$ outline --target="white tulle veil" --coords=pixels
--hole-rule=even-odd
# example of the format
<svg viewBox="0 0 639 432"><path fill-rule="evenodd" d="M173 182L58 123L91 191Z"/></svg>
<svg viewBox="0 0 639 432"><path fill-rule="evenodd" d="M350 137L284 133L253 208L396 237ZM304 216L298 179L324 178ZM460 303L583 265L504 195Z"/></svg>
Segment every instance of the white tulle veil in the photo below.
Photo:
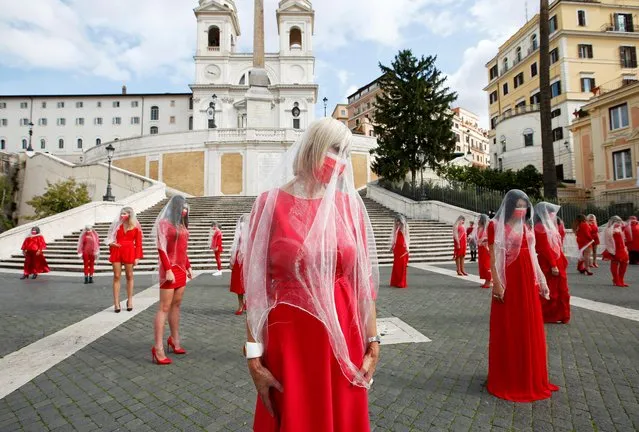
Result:
<svg viewBox="0 0 639 432"><path fill-rule="evenodd" d="M359 372L362 358L352 359L338 317L335 299L336 278L344 279L353 290L349 307L353 314L351 323L343 323L346 327L357 328L362 346L366 348L367 329L371 326L379 282L377 254L372 227L363 201L354 186L350 152L352 133L341 123L329 117L312 123L305 133L283 156L280 163L266 180L267 188L257 199L252 209L245 245L243 272L246 290L248 328L257 342L268 344L266 331L269 312L278 305L286 304L305 311L320 321L326 330L335 356L345 377L354 385L365 387L370 385ZM297 251L279 259L286 266L287 280L274 279L271 254L281 254L282 250ZM285 225L287 236L271 236L276 229L281 233ZM312 341L308 340L309 345L298 349L311 349ZM338 253L342 264L338 275ZM278 287L293 287L287 290Z"/></svg>
<svg viewBox="0 0 639 432"><path fill-rule="evenodd" d="M83 249L84 240L87 235L93 236L94 240L94 248L92 252L95 257L98 258L100 254L100 244L99 237L96 231L93 230L93 227L87 225L82 231L79 237L77 245L77 253L81 256L85 252Z"/></svg>
<svg viewBox="0 0 639 432"><path fill-rule="evenodd" d="M124 213L128 213L130 222L138 228L143 235L141 226L137 219L135 211L130 207L123 207L122 209L110 226L108 232L105 242L106 246L116 242L117 231L123 223L120 216Z"/></svg>
<svg viewBox="0 0 639 432"><path fill-rule="evenodd" d="M622 219L618 216L612 216L609 220L604 231L604 245L606 249L611 255L616 256L616 245L614 239L614 233L619 233L623 236L624 235L623 230L624 224Z"/></svg>
<svg viewBox="0 0 639 432"><path fill-rule="evenodd" d="M251 215L247 213L241 215L237 221L232 245L230 253L230 263L232 267L235 264L236 258L239 263L243 263L243 253L244 245L243 238L245 238L245 234L248 230L248 222Z"/></svg>
<svg viewBox="0 0 639 432"><path fill-rule="evenodd" d="M540 202L534 206L534 215L535 229L537 229L537 223L542 226L552 250L556 258L560 257L562 250L562 241L557 221L557 215L560 209L560 206L547 202Z"/></svg>
<svg viewBox="0 0 639 432"><path fill-rule="evenodd" d="M187 254L181 251L176 247L169 247L169 242L177 242L180 236L185 236L188 244L189 233L188 229L189 221L190 207L185 198L181 195L174 195L164 207L155 220L151 235L156 245L157 251L163 251L172 265L181 268L186 274L187 268ZM165 276L165 272L172 269L163 269L163 263L158 256L158 266L165 271L159 273L159 283L163 285L166 281ZM187 212L186 216L182 215L185 208Z"/></svg>
<svg viewBox="0 0 639 432"><path fill-rule="evenodd" d="M404 237L406 245L406 249L410 251L410 232L408 223L404 215L399 214L395 216L395 223L391 234L390 243L390 250L394 249L397 238L397 234L401 231Z"/></svg>

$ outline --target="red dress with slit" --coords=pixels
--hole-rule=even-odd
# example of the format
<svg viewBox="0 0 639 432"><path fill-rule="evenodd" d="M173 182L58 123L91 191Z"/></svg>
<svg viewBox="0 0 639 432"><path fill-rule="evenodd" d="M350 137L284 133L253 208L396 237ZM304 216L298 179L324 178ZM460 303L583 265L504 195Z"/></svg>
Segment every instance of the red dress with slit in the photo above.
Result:
<svg viewBox="0 0 639 432"><path fill-rule="evenodd" d="M559 322L568 323L570 319L570 297L567 278L567 273L568 261L560 248L558 256L551 247L544 225L538 222L535 227L536 250L539 263L542 270L545 276L550 293L550 300L541 298L544 322L549 323L555 323ZM552 267L557 267L559 271L559 275L555 277L552 273Z"/></svg>
<svg viewBox="0 0 639 432"><path fill-rule="evenodd" d="M488 247L487 242L482 242L477 245L478 253L478 259L479 275L480 279L487 281L491 281L492 279L490 257L490 255ZM478 237L481 238L482 232L478 229Z"/></svg>
<svg viewBox="0 0 639 432"><path fill-rule="evenodd" d="M547 366L547 351L541 304L533 264L525 235L523 235L520 251L516 259L505 269L506 283L503 303L493 296L491 306L489 344L489 360L487 390L496 397L517 402L530 402L550 398L553 391L559 388L549 382ZM495 238L494 226L492 222L488 228L488 236L489 244L494 244Z"/></svg>
<svg viewBox="0 0 639 432"><path fill-rule="evenodd" d="M110 246L110 253L109 262L113 263L134 264L136 259L138 260L143 258L142 232L137 226L127 231L123 230L125 225L121 224L116 233L116 243L120 245L120 247Z"/></svg>
<svg viewBox="0 0 639 432"><path fill-rule="evenodd" d="M331 347L327 330L318 319L299 308L285 304L280 304L269 312L267 325L264 330L267 343L262 361L283 387L284 393L271 389L271 397L276 413L276 419L270 415L258 396L254 422L254 431L263 432L287 431L292 432L366 432L370 430L369 422L367 389L352 385L343 373ZM292 220L297 226L313 220L321 200L307 200L295 197L282 191L278 195L273 214L269 251L270 282L267 294L272 298L287 295L287 291L306 289L295 280L297 256L302 239L298 230L291 227ZM334 295L337 315L349 350L350 358L358 368L362 366L364 349L358 327L352 324L356 317L351 305L356 304L351 274L347 274L341 269L351 269L356 255L355 245L349 234L339 229L346 225L336 225L338 246ZM289 212L293 205L300 207L298 200L304 200L307 211L301 216L292 217Z"/></svg>
<svg viewBox="0 0 639 432"><path fill-rule="evenodd" d="M30 275L48 273L50 270L45 257L42 251L47 247L45 239L42 235L37 235L35 236L30 236L25 239L22 246L22 250L24 253L25 258L24 265L24 275Z"/></svg>
<svg viewBox="0 0 639 432"><path fill-rule="evenodd" d="M407 288L407 268L409 260L409 254L403 233L398 231L393 252L394 258L390 283L390 287Z"/></svg>
<svg viewBox="0 0 639 432"><path fill-rule="evenodd" d="M244 295L245 291L243 279L243 270L242 265L239 261L236 256L232 269L231 273L230 292L240 295Z"/></svg>
<svg viewBox="0 0 639 432"><path fill-rule="evenodd" d="M187 271L191 266L187 253L189 237L189 232L187 228L182 225L178 228L168 221L165 220L160 222L163 226L160 228L160 232L166 237L166 251L158 249L159 258L161 264L158 269L160 281L166 281L160 285L160 289L178 289L186 286L187 282ZM167 269L171 269L175 277L174 281L170 282L165 279ZM169 257L174 258L172 262Z"/></svg>
<svg viewBox="0 0 639 432"><path fill-rule="evenodd" d="M466 254L467 244L467 237L466 232L463 226L459 225L457 229L458 240L454 239L454 259L460 258L464 258Z"/></svg>

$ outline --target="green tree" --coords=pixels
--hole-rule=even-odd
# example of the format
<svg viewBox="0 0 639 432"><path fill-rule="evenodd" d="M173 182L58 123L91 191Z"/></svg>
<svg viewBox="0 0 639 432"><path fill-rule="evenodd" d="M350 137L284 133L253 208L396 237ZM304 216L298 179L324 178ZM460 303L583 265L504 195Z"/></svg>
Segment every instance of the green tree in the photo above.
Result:
<svg viewBox="0 0 639 432"><path fill-rule="evenodd" d="M13 189L10 178L7 176L0 176L0 233L12 228L13 228L14 224L11 218L12 211L14 206L13 199Z"/></svg>
<svg viewBox="0 0 639 432"><path fill-rule="evenodd" d="M36 196L31 200L26 203L34 208L36 215L30 218L34 220L44 218L53 215L78 207L91 201L86 184L76 182L74 178L57 182L53 184L48 181L46 192L42 195Z"/></svg>
<svg viewBox="0 0 639 432"><path fill-rule="evenodd" d="M439 175L450 181L455 182L464 187L469 186L479 187L503 193L511 189L520 189L527 193L531 198L541 198L541 191L543 184L543 176L533 165L529 165L518 171L507 170L503 171L492 169L482 169L472 166L458 167L460 166L451 166L443 168L439 170Z"/></svg>
<svg viewBox="0 0 639 432"><path fill-rule="evenodd" d="M403 180L409 171L412 175L412 186L415 191L417 172L428 166L435 169L444 161L450 160L453 156L455 144L455 137L452 131L454 113L450 109L453 102L457 99L457 95L445 86L446 78L435 66L436 57L431 56L416 58L410 50L401 50L389 67L379 64L383 74L379 81L381 91L375 104L374 130L377 136L378 147L370 151L375 158L371 168L377 175L391 181Z"/></svg>
<svg viewBox="0 0 639 432"><path fill-rule="evenodd" d="M549 0L540 0L539 28L540 42L539 78L540 98L540 114L542 149L543 172L544 194L547 198L557 198L557 182L551 120L551 99L550 76L549 31Z"/></svg>

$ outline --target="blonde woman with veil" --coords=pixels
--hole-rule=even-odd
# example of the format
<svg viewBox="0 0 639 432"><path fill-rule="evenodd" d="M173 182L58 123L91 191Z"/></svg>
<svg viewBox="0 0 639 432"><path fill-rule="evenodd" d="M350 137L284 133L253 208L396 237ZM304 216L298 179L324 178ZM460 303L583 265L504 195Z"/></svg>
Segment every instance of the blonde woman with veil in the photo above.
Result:
<svg viewBox="0 0 639 432"><path fill-rule="evenodd" d="M245 291L242 271L243 256L242 249L244 241L243 240L245 229L247 224L248 214L242 214L238 220L235 231L233 243L231 248L230 257L231 278L230 285L230 291L236 294L238 298L238 308L235 312L235 315L242 315L246 308L244 300Z"/></svg>
<svg viewBox="0 0 639 432"><path fill-rule="evenodd" d="M395 217L394 229L391 240L391 251L393 252L394 258L391 276L390 285L391 287L402 288L407 288L407 268L409 260L409 250L410 240L409 227L405 217L402 214Z"/></svg>
<svg viewBox="0 0 639 432"><path fill-rule="evenodd" d="M345 125L328 117L311 124L301 139L285 154L279 167L274 170L265 193L258 197L251 214L244 257L244 275L247 305L247 343L245 347L249 370L258 394L258 398L253 427L255 431L298 431L311 432L350 431L365 432L369 430L367 389L371 386L380 351L375 308L379 276L373 231L364 205L354 186L350 155L352 135Z"/></svg>

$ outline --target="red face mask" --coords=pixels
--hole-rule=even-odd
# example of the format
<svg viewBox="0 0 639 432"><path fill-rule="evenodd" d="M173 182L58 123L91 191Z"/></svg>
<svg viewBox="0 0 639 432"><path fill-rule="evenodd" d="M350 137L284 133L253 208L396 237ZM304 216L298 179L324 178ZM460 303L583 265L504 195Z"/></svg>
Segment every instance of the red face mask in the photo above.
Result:
<svg viewBox="0 0 639 432"><path fill-rule="evenodd" d="M556 213L552 212L550 212L549 215L550 218L554 220L555 216L556 216Z"/></svg>
<svg viewBox="0 0 639 432"><path fill-rule="evenodd" d="M32 231L31 232L32 235L37 235L38 233L38 232L34 230Z"/></svg>
<svg viewBox="0 0 639 432"><path fill-rule="evenodd" d="M333 153L327 153L320 168L316 171L315 176L320 182L324 184L328 184L332 177L333 173L337 168L337 173L338 177L342 175L345 169L346 165L344 160L338 158Z"/></svg>
<svg viewBox="0 0 639 432"><path fill-rule="evenodd" d="M183 209L182 212L182 216L185 217L188 215L188 211L187 209Z"/></svg>
<svg viewBox="0 0 639 432"><path fill-rule="evenodd" d="M527 210L526 208L516 208L513 213L514 217L520 218L524 218L526 216Z"/></svg>
<svg viewBox="0 0 639 432"><path fill-rule="evenodd" d="M129 220L129 216L128 214L124 214L120 216L120 220L123 222L125 222Z"/></svg>

